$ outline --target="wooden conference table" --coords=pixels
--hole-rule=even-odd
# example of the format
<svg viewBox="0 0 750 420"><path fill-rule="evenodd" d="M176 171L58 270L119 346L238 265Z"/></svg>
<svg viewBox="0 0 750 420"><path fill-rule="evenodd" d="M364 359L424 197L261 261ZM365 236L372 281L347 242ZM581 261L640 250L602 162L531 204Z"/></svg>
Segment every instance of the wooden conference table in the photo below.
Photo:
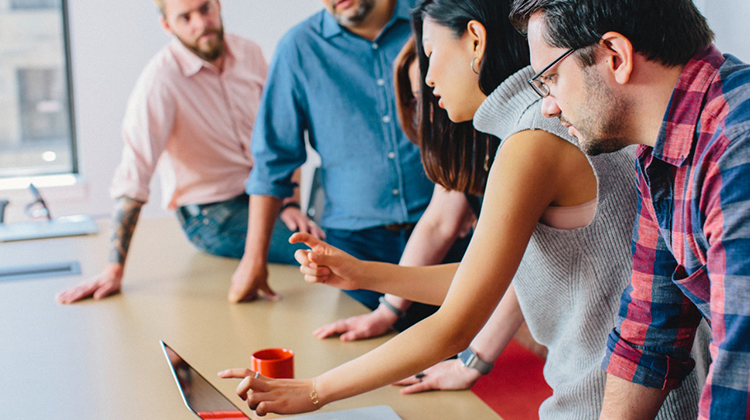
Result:
<svg viewBox="0 0 750 420"><path fill-rule="evenodd" d="M296 378L310 377L348 361L384 342L388 337L346 344L337 339L317 340L310 334L315 328L340 318L365 313L365 308L335 289L304 283L296 267L270 266L270 285L284 297L279 302L261 301L245 304L229 304L225 298L237 261L200 254L190 246L174 219L143 220L137 228L127 266L122 294L100 301L89 300L71 305L58 305L54 300L55 292L98 273L107 259L109 230L104 222L98 235L5 243L0 243L0 268L69 261L80 261L82 275L0 282L0 419L193 419L182 401L158 341L167 342L245 412L251 413L234 392L238 380L220 380L215 373L229 367L249 366L250 353L265 347L285 347L294 350ZM328 411L383 404L391 406L404 420L431 419L499 419L497 415L470 391L429 393L402 397L396 387L390 386L327 406L322 411Z"/></svg>

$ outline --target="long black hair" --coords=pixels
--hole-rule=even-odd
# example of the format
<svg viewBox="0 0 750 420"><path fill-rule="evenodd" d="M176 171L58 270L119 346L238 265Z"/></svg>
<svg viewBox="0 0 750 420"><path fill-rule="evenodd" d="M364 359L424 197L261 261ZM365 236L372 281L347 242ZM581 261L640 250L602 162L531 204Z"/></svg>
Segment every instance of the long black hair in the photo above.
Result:
<svg viewBox="0 0 750 420"><path fill-rule="evenodd" d="M489 165L493 160L499 141L496 137L475 131L471 122L453 123L448 117L447 112L438 106L438 101L424 82L429 64L422 42L423 25L425 18L450 29L457 38L463 35L470 21L477 21L485 27L487 36L484 56L479 65L479 87L484 94L489 95L508 77L529 64L529 50L525 38L513 26L508 18L511 0L420 0L412 13L412 25L415 37L422 81L421 86L419 135L423 162L427 175L436 183L450 190L457 190L475 194L483 194L486 182L485 158L489 155Z"/></svg>

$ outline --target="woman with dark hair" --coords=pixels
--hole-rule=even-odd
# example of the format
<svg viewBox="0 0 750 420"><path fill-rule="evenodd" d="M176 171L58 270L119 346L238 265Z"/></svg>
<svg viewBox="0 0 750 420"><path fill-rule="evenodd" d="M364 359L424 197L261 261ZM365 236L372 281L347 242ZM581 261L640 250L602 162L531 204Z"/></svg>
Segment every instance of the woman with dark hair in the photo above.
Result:
<svg viewBox="0 0 750 420"><path fill-rule="evenodd" d="M399 262L402 266L421 266L460 261L470 240L472 228L479 214L480 201L478 197L457 191L450 191L436 184L430 203L412 231ZM377 308L369 313L335 321L316 329L312 334L321 340L338 334L342 341L350 341L380 336L394 330L398 331L404 328L400 322L406 311L411 305L410 301L391 294L385 294ZM401 127L412 142L419 145L417 103L422 78L419 71L415 41L412 36L406 43L394 61L394 80L397 113ZM493 145L497 146L498 140L494 139Z"/></svg>
<svg viewBox="0 0 750 420"><path fill-rule="evenodd" d="M468 190L482 166L481 141L461 150L454 142L473 138L470 120L477 129L502 139L486 183L482 212L467 252L459 266L407 267L360 261L306 234L295 234L291 241L308 243L312 250L296 252L305 280L347 289L363 287L441 306L436 313L376 349L344 365L308 380L277 380L253 377L246 368L221 372L222 377L245 377L236 390L260 414L310 411L332 401L352 396L417 373L459 352L467 368L485 369L503 349L524 318L535 339L549 349L544 374L554 394L540 406L540 418L591 419L599 416L606 377L600 367L608 332L614 323L621 293L630 275L630 237L635 208L635 191L628 175L634 164L633 149L588 158L560 121L542 118L539 97L526 83L532 76L526 43L508 22L509 0L421 0L414 11L413 22L423 77L420 134L428 176L448 189ZM699 366L668 399L657 417L663 419L696 418L700 377L705 378L705 366ZM695 360L706 361L707 333L697 340ZM542 75L547 81L555 79L555 64Z"/></svg>
<svg viewBox="0 0 750 420"><path fill-rule="evenodd" d="M451 254L457 254L451 244L460 240L460 250L465 251L464 242L468 243L470 231L479 216L481 205L481 196L448 189L436 184L430 203L411 234L399 264L406 266L422 266L457 261L445 257L450 248ZM418 136L420 118L417 99L420 95L422 77L419 70L416 42L412 36L394 61L394 80L397 114L402 128L410 140L421 147L422 143ZM383 303L373 312L335 321L314 331L313 335L320 339L338 335L342 341L350 341L380 336L396 329L399 316L411 305L410 301L387 293L383 298L387 301ZM480 151L486 160L483 170L477 173L483 186L499 142L496 137L473 131L470 139L465 139L463 144L471 144L475 137L489 144L490 152ZM522 327L515 336L523 345L542 357L546 356L546 348L533 341L527 328ZM403 389L402 393L411 393L434 387L433 380L440 377L436 374L432 374L429 381L421 381ZM465 383L463 378L451 378L451 389L469 387L473 381ZM468 369L470 375L477 372L472 369ZM406 379L403 385L411 384Z"/></svg>

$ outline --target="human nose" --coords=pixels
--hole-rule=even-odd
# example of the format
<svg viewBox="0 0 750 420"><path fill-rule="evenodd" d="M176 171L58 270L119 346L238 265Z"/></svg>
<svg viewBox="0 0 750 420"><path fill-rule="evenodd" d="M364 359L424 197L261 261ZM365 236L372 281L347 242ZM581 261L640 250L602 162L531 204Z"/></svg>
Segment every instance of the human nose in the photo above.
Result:
<svg viewBox="0 0 750 420"><path fill-rule="evenodd" d="M547 118L552 118L557 116L561 114L561 111L554 97L549 95L542 99L542 104L541 111L543 116Z"/></svg>
<svg viewBox="0 0 750 420"><path fill-rule="evenodd" d="M202 34L209 25L208 22L208 17L201 14L196 15L191 20L193 32L198 34Z"/></svg>
<svg viewBox="0 0 750 420"><path fill-rule="evenodd" d="M435 87L435 83L433 78L432 77L431 71L428 67L428 70L425 76L425 84L431 88L433 88Z"/></svg>

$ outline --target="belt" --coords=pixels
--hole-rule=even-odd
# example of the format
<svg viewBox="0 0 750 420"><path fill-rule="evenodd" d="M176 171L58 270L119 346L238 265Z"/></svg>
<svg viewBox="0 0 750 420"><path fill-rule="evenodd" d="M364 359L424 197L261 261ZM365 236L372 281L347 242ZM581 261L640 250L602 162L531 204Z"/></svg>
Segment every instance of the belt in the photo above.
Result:
<svg viewBox="0 0 750 420"><path fill-rule="evenodd" d="M195 217L199 215L205 207L208 207L215 203L205 204L201 205L197 204L189 204L182 206L178 208L178 212L182 215L183 218L187 219L191 217Z"/></svg>
<svg viewBox="0 0 750 420"><path fill-rule="evenodd" d="M396 223L394 224L384 225L380 227L382 228L392 232L399 232L411 230L415 227L416 223Z"/></svg>
<svg viewBox="0 0 750 420"><path fill-rule="evenodd" d="M200 204L187 204L178 208L177 211L185 220L191 217L195 217L201 214L205 215L204 210L212 206L219 204L237 200L241 200L246 199L247 195L246 194L242 194L238 196L227 200L216 202Z"/></svg>

